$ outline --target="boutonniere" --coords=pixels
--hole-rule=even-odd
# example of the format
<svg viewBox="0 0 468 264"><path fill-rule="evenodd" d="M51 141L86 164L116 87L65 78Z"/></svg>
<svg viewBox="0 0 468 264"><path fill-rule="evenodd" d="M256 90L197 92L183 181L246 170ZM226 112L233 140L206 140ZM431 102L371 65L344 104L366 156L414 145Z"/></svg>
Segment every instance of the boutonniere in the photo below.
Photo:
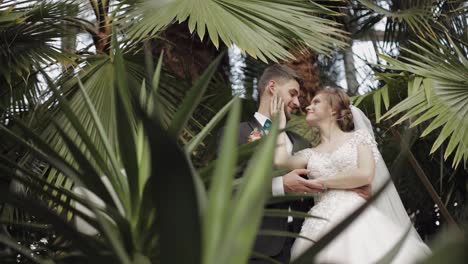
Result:
<svg viewBox="0 0 468 264"><path fill-rule="evenodd" d="M259 128L254 128L254 129L250 134L248 138L247 142L252 142L261 138L262 137L261 132L257 129Z"/></svg>

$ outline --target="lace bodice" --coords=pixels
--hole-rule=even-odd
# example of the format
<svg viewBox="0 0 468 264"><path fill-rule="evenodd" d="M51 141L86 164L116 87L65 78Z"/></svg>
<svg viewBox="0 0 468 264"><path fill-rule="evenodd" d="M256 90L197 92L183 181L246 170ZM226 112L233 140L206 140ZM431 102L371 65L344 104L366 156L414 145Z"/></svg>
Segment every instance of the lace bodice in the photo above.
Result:
<svg viewBox="0 0 468 264"><path fill-rule="evenodd" d="M403 226L396 225L390 218L375 207L371 205L344 231L325 248L320 251L310 263L374 263L390 251L403 235ZM314 196L315 205L307 212L314 217L305 219L300 232L301 238L296 239L291 251L293 260L301 255L320 239L366 201L352 190L340 189L329 189ZM307 169L311 171L309 177L335 177L339 172L358 167L358 145L365 145L370 147L376 164L383 162L374 139L366 130L358 130L350 133L349 138L332 152L328 153L319 152L311 148L300 151L295 155L304 155L308 160ZM429 249L424 243L410 236L403 247L393 263L415 263L414 259L431 253Z"/></svg>
<svg viewBox="0 0 468 264"><path fill-rule="evenodd" d="M334 177L338 172L357 167L358 159L358 145L366 145L371 147L375 161L379 162L381 158L377 148L377 145L373 137L365 130L350 131L350 137L333 151L329 153L315 151L314 148L305 149L296 153L295 155L302 155L308 158L308 162L307 169L310 170L309 178L330 177ZM332 189L318 194L314 197L315 206L308 212L312 215L318 216L327 219L333 219L338 220L345 216L360 205L366 201L357 194L351 190L337 189ZM305 220L302 229L311 236L316 238L320 237L328 223L322 220L311 218Z"/></svg>
<svg viewBox="0 0 468 264"><path fill-rule="evenodd" d="M332 177L341 171L351 168L357 168L358 155L357 146L360 145L366 145L371 147L375 161L378 162L380 157L375 140L367 131L363 130L352 131L349 138L342 144L333 151L329 153L325 153L316 151L312 148L305 149L298 152L294 155L302 155L308 158L308 162L307 169L311 170L309 178L328 177Z"/></svg>

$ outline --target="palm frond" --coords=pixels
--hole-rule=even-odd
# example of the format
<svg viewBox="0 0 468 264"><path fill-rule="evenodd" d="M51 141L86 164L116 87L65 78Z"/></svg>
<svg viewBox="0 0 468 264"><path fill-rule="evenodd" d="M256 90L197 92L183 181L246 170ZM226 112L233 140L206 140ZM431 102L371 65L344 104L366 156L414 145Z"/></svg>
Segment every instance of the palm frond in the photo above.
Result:
<svg viewBox="0 0 468 264"><path fill-rule="evenodd" d="M39 107L43 100L42 92L44 88L41 82L42 75L38 69L42 69L48 72L59 71L61 62L72 66L75 58L72 54L61 50L59 40L68 34L63 28L61 17L66 16L69 8L76 5L71 1L54 2L50 1L13 1L1 1L0 6L0 88L1 103L6 112L2 113L2 120L7 122L9 116L15 116L26 118L31 124L35 124L35 117L45 112Z"/></svg>
<svg viewBox="0 0 468 264"><path fill-rule="evenodd" d="M388 1L389 9L384 8L373 1L369 0L359 0L357 1L371 12L361 16L368 18L364 24L365 27L369 28L384 18L387 18L386 26L384 37L384 41L388 43L395 43L406 40L409 33L418 34L431 34L435 36L434 30L432 26L436 20L434 13L434 6L432 3L423 1Z"/></svg>
<svg viewBox="0 0 468 264"><path fill-rule="evenodd" d="M468 158L468 121L468 84L468 47L462 42L455 42L447 35L442 41L434 38L427 40L421 38L419 43L412 43L413 49L404 49L411 57L404 56L400 61L384 55L379 55L390 64L381 66L396 73L384 73L380 75L389 78L399 78L408 81L408 89L406 99L391 108L382 118L391 118L400 114L405 113L395 124L408 120L412 120L411 127L422 125L426 127L421 136L423 137L441 127L440 133L431 148L431 153L439 149L444 142L448 144L445 150L444 158L446 159L453 154L453 166L457 166L462 161L466 162ZM377 122L380 118L381 100L375 100L383 98L384 102L390 101L387 90L389 82L381 88L369 94L354 98L356 104L371 94L374 99ZM389 103L385 103L385 107L388 108ZM432 121L426 124L428 120Z"/></svg>
<svg viewBox="0 0 468 264"><path fill-rule="evenodd" d="M13 23L2 26L0 33L0 66L0 78L11 84L12 75L17 75L21 77L26 78L34 71L33 67L38 67L58 62L64 62L73 63L73 59L59 49L57 43L58 39L65 34L60 23L60 17L66 15L66 7L73 3L61 2L54 3L47 1L40 1L43 3L34 3L38 1L30 1L31 6L21 8L21 11L16 10L14 6L0 13L1 20L6 19ZM17 18L12 21L9 18L13 16ZM2 7L0 4L0 11Z"/></svg>
<svg viewBox="0 0 468 264"><path fill-rule="evenodd" d="M129 36L134 39L139 39L154 36L165 27L175 22L181 23L187 19L190 32L196 32L202 40L206 34L216 47L220 47L220 40L228 47L234 44L250 55L263 61L291 58L292 56L285 48L293 48L302 45L306 46L317 52L328 52L337 47L342 47L346 44L342 40L344 33L336 27L336 23L330 20L319 17L320 14L336 14L324 6L306 1L298 0L285 2L280 0L269 1L263 0L254 1L240 0L231 1L223 0L209 0L191 1L175 0L159 2L146 0L136 5L134 12L135 16L128 16L132 20L136 21L129 31Z"/></svg>

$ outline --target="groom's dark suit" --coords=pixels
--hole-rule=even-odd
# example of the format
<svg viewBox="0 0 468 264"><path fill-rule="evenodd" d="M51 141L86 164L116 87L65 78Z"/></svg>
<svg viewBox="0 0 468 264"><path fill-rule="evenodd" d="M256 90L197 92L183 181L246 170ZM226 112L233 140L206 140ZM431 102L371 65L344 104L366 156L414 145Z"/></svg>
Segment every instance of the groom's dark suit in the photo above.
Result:
<svg viewBox="0 0 468 264"><path fill-rule="evenodd" d="M289 261L290 251L292 243L292 239L281 236L273 236L257 235L253 251L273 258L283 263L287 263ZM294 218L293 223L288 223L288 219L285 217L263 217L260 226L260 230L292 231L296 233L299 233L304 218ZM247 143L250 135L256 127L260 132L262 129L262 125L253 117L250 121L240 123L240 128L238 142L239 145ZM281 209L288 210L288 208L297 211L308 211L312 205L311 199L304 201L283 202L281 203L267 205L265 208L272 209ZM292 151L293 153L305 148L310 147L310 143L296 133L290 132L288 130L287 134L291 142L293 147ZM248 263L271 263L257 258L256 259L252 258Z"/></svg>

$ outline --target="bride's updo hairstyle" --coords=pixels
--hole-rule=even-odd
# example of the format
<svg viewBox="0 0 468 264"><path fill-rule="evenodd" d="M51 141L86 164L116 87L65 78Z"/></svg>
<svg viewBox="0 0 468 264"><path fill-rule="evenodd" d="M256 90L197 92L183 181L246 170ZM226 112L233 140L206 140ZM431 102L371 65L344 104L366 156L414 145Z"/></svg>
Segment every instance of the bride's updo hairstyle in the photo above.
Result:
<svg viewBox="0 0 468 264"><path fill-rule="evenodd" d="M341 130L346 132L354 130L354 125L353 116L350 107L350 101L348 96L343 90L339 88L331 87L328 86L323 89L318 91L316 94L325 94L332 108L336 113L336 119L339 126Z"/></svg>

